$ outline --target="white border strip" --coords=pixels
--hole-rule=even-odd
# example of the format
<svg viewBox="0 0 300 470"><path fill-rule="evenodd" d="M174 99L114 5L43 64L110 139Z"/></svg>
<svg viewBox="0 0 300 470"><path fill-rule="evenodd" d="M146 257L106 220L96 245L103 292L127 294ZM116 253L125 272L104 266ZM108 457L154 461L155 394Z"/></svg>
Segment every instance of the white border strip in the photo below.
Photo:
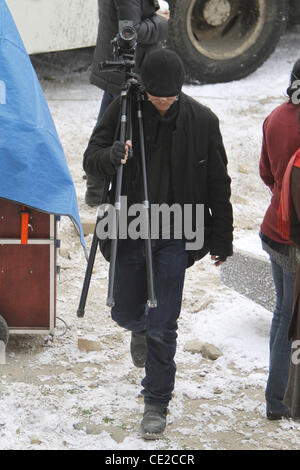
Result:
<svg viewBox="0 0 300 470"><path fill-rule="evenodd" d="M19 327L21 328L15 327L11 327L13 328L9 328L9 333L12 334L41 334L45 335L54 333L49 328L41 329L37 328L37 329L32 328L30 329L26 329L26 327Z"/></svg>
<svg viewBox="0 0 300 470"><path fill-rule="evenodd" d="M49 245L54 243L54 239L31 239L24 245L28 244L29 245ZM21 240L19 239L0 239L0 245L21 245Z"/></svg>

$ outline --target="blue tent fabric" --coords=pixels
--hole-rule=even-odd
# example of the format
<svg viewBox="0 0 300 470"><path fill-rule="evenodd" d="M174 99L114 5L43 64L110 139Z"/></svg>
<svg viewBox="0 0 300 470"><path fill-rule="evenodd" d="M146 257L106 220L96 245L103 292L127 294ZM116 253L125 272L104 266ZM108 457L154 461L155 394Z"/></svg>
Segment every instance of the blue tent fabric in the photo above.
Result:
<svg viewBox="0 0 300 470"><path fill-rule="evenodd" d="M84 235L79 216L75 189L62 146L49 109L35 72L10 12L4 0L0 0L0 197L52 214L69 216L75 225L79 233L81 242L85 250Z"/></svg>

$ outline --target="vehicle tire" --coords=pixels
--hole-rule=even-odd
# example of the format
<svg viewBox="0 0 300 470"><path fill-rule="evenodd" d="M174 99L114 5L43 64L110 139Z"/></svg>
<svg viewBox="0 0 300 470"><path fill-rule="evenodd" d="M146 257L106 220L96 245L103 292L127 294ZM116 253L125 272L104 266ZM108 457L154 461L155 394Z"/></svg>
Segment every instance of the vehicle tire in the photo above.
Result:
<svg viewBox="0 0 300 470"><path fill-rule="evenodd" d="M3 341L6 346L7 342L8 344L9 332L8 326L4 318L0 315L0 341Z"/></svg>
<svg viewBox="0 0 300 470"><path fill-rule="evenodd" d="M230 81L243 78L257 69L273 52L282 33L286 28L288 12L288 0L222 0L169 0L171 12L171 17L169 27L169 47L176 51L182 59L186 70L187 78L190 82L213 83Z"/></svg>

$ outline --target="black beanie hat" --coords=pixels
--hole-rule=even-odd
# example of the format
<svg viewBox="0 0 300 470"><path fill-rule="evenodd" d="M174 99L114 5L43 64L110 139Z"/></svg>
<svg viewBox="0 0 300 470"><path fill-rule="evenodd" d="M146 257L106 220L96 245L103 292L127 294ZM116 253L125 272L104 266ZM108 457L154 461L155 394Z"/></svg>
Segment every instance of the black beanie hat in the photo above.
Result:
<svg viewBox="0 0 300 470"><path fill-rule="evenodd" d="M165 97L176 96L180 93L184 80L184 67L182 62L178 55L172 50L164 48L160 48L152 52L145 58L141 68L141 78L146 91L155 96Z"/></svg>

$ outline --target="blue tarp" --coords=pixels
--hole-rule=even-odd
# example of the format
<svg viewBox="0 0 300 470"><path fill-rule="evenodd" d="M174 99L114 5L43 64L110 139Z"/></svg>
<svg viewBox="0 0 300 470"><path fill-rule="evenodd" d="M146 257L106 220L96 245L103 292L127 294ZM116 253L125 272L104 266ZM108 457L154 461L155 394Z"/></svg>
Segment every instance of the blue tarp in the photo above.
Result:
<svg viewBox="0 0 300 470"><path fill-rule="evenodd" d="M35 72L10 12L4 0L0 0L0 197L52 214L69 216L74 223L80 235L81 244L85 247L84 236L79 216L75 189L66 160L65 155L44 95Z"/></svg>

